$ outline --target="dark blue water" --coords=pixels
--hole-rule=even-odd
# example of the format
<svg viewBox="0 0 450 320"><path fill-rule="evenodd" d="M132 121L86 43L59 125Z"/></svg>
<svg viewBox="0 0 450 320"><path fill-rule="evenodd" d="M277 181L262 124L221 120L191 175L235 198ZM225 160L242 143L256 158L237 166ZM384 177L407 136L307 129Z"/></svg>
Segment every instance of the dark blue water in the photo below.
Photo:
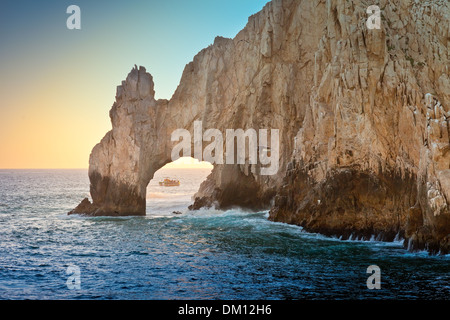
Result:
<svg viewBox="0 0 450 320"><path fill-rule="evenodd" d="M65 215L88 194L89 184L86 170L0 170L0 299L424 299L450 299L450 256L429 256L426 252L410 253L403 249L401 241L390 243L371 241L343 241L303 232L299 227L267 221L267 212L251 213L238 210L223 211L207 210L188 212L184 209L190 200L190 195L206 175L204 171L179 171L175 173L184 187L179 189L157 187L157 178L149 185L147 217L108 218L90 218ZM381 290L369 290L366 285L367 277L366 268L375 264L381 268ZM80 289L68 290L66 269L72 265L79 268ZM183 215L172 215L173 210L183 210Z"/></svg>

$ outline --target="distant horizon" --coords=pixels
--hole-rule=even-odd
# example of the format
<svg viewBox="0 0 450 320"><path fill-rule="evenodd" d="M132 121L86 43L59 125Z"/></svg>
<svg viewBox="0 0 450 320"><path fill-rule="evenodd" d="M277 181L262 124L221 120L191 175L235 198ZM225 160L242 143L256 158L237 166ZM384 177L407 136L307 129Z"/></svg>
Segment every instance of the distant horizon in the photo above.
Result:
<svg viewBox="0 0 450 320"><path fill-rule="evenodd" d="M213 165L208 162L204 161L200 162L196 159L189 157L183 157L175 161L169 163L159 169L159 170L164 169L212 169ZM24 168L18 167L12 167L10 168L0 168L0 170L87 170L90 168L86 167L41 167L43 168L35 167L36 168L28 167L30 168L22 167Z"/></svg>
<svg viewBox="0 0 450 320"><path fill-rule="evenodd" d="M0 171L11 170L89 170L89 168L0 168ZM199 169L212 169L212 166L211 168L204 166L205 167L201 166L196 167L192 166L193 167L185 166L181 166L177 167L163 167L158 170L158 171L162 169L190 169L194 170Z"/></svg>

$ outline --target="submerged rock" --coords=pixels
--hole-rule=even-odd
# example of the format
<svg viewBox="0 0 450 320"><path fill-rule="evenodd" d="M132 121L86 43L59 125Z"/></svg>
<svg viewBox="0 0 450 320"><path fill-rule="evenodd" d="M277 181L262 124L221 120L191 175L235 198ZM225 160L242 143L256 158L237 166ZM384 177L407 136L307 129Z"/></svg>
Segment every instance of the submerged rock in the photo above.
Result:
<svg viewBox="0 0 450 320"><path fill-rule="evenodd" d="M359 236L391 240L401 234L411 250L424 248L434 252L448 252L450 228L450 145L449 141L450 89L448 50L448 1L419 2L396 0L382 3L382 29L367 30L366 1L311 1L273 0L262 11L250 17L247 26L232 39L218 37L211 46L201 51L185 68L179 86L170 101L154 99L153 77L142 67L135 67L117 90L116 100L110 112L112 129L91 152L89 170L92 204L85 201L71 212L98 215L144 215L146 188L156 171L171 160L171 133L179 127L193 132L193 121L202 120L204 128L215 128L223 132L227 129L280 129L280 156L278 174L261 177L258 165L245 164L239 165L215 165L211 174L201 186L191 209L207 206L222 208L237 206L254 209L271 208L270 219L300 225L311 231L346 237Z"/></svg>

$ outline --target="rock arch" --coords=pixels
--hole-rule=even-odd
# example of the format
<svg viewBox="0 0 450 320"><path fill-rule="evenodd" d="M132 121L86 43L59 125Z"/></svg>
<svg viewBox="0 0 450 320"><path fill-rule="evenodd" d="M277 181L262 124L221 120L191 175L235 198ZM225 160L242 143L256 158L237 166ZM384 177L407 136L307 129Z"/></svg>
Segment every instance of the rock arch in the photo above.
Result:
<svg viewBox="0 0 450 320"><path fill-rule="evenodd" d="M93 148L89 162L90 191L93 203L86 199L70 213L77 213L96 216L111 216L146 215L146 189L155 172L166 164L172 162L171 153L175 142L171 142L171 133L177 129L186 129L192 133L195 120L201 120L206 128L216 128L224 132L228 128L234 128L238 126L256 128L244 122L245 114L236 115L236 111L221 105L206 102L207 91L211 89L205 84L200 89L192 90L192 86L180 86L171 100L155 100L153 77L142 67L135 66L121 85L117 87L116 100L110 111L112 130ZM212 173L202 185L191 208L197 208L214 204L220 208L238 206L255 209L267 208L275 193L275 186L281 179L281 175L261 177L253 173L255 169L248 163L243 165L233 165L223 164L215 165ZM210 75L193 71L191 62L186 68L183 78L187 78L182 82L199 84ZM252 122L259 129L268 121ZM202 54L214 56L216 50L209 50ZM223 38L216 41L228 41Z"/></svg>
<svg viewBox="0 0 450 320"><path fill-rule="evenodd" d="M192 132L194 120L201 120L205 128L215 128L223 132L227 129L278 129L280 138L280 157L278 173L269 177L252 173L252 165L216 165L211 175L200 188L195 207L215 202L219 207L240 206L254 208L268 207L280 183L294 146L294 137L301 125L310 96L310 88L303 86L314 76L314 66L306 62L314 59L314 47L322 35L319 27L311 29L312 44L302 45L303 56L299 55L298 38L301 33L300 26L295 25L302 20L294 19L296 3L289 1L285 3L290 9L283 7L283 1L268 2L261 12L250 17L247 26L233 39L217 37L212 45L198 53L185 68L179 86L170 100L155 100L152 76L142 67L135 67L117 89L116 100L110 112L112 129L92 151L89 162L90 189L92 204L86 199L71 212L95 215L145 215L145 189L155 171L171 161L170 156L173 143L169 140L174 129L183 128ZM287 36L281 25L292 23L293 31ZM320 24L324 13L319 11L314 23ZM305 63L299 64L299 56ZM304 6L311 7L305 1Z"/></svg>
<svg viewBox="0 0 450 320"><path fill-rule="evenodd" d="M205 128L228 129L279 129L279 172L272 176L261 176L249 165L215 165L211 174L201 186L192 208L214 204L225 208L234 205L253 208L266 207L274 197L269 219L302 225L306 230L334 235L352 235L368 236L373 233L384 234L389 239L400 233L410 240L411 248L425 248L434 252L450 252L450 95L449 64L447 52L448 16L442 15L448 7L445 1L435 1L431 11L428 3L391 0L382 11L385 18L380 30L367 30L365 23L367 18L365 1L320 1L272 0L260 12L250 17L247 25L234 39L216 38L213 44L199 53L185 68L179 86L170 100L155 100L152 76L142 67L133 69L117 91L116 100L110 113L113 128L91 152L89 167L92 203L86 199L72 212L96 215L145 215L145 189L155 171L171 161L171 133L179 127L193 132L193 121L201 120Z"/></svg>

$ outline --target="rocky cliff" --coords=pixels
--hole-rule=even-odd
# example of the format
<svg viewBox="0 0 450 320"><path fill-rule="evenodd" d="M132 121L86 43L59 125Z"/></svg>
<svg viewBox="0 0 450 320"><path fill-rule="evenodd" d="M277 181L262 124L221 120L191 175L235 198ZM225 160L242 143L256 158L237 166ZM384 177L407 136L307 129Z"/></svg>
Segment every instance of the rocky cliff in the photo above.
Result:
<svg viewBox="0 0 450 320"><path fill-rule="evenodd" d="M341 0L333 1L275 0L268 3L261 12L249 18L248 24L234 39L216 38L213 44L199 53L185 68L179 85L171 100L154 100L153 77L142 67L133 69L117 91L116 100L110 113L113 128L91 152L89 169L92 203L86 199L72 212L95 215L144 215L146 188L156 171L171 160L171 132L182 127L193 133L194 120L201 121L205 129L279 129L279 169L276 175L264 176L259 174L260 166L248 163L239 165L219 164L200 188L192 208L214 205L221 208L239 206L256 209L271 208L269 219L303 226L306 230L345 237L376 237L389 241L398 236L404 237L410 249L427 249L433 252L448 252L450 247L450 147L449 143L450 83L448 67L449 9L447 0L425 1L400 0L388 1ZM368 7L374 3L381 7L381 29L369 30L366 25Z"/></svg>

